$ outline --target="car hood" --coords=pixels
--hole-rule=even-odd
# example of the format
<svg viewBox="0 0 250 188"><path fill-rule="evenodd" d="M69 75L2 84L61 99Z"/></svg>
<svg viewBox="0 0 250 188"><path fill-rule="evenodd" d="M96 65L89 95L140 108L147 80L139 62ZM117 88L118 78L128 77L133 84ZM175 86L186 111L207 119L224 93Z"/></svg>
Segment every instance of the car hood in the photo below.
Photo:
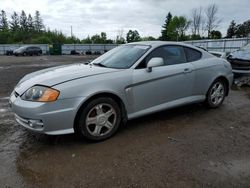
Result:
<svg viewBox="0 0 250 188"><path fill-rule="evenodd" d="M241 50L233 52L229 55L232 56L229 58L234 59L249 60L250 62L250 51L246 50Z"/></svg>
<svg viewBox="0 0 250 188"><path fill-rule="evenodd" d="M15 90L19 95L23 94L26 90L35 85L43 85L51 87L52 86L57 85L61 83L81 78L108 73L117 71L121 71L118 69L114 69L95 66L90 65L78 64L74 64L72 65L68 65L56 67L49 68L34 72L23 77L15 88Z"/></svg>

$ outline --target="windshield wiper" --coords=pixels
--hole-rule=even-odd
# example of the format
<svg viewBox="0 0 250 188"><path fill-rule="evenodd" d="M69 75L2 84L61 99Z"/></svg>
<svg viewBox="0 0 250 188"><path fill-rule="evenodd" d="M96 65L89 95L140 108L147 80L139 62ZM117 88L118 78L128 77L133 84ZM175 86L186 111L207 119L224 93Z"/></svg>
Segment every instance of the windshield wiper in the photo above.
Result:
<svg viewBox="0 0 250 188"><path fill-rule="evenodd" d="M102 67L107 67L107 66L101 63L93 63L93 65L96 65Z"/></svg>

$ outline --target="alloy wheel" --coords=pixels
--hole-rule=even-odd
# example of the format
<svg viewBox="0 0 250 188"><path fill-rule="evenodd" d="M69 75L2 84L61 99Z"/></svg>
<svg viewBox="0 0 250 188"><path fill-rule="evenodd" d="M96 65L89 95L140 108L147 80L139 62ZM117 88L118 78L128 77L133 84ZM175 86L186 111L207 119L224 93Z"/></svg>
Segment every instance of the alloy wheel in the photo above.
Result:
<svg viewBox="0 0 250 188"><path fill-rule="evenodd" d="M211 91L210 92L210 99L212 104L216 106L220 104L223 100L225 96L225 88L222 82L216 82L212 87Z"/></svg>
<svg viewBox="0 0 250 188"><path fill-rule="evenodd" d="M114 127L116 123L117 119L117 114L114 108L109 104L105 103L101 103L94 106L88 113L86 117L85 124L88 131L92 136L104 136L108 134Z"/></svg>

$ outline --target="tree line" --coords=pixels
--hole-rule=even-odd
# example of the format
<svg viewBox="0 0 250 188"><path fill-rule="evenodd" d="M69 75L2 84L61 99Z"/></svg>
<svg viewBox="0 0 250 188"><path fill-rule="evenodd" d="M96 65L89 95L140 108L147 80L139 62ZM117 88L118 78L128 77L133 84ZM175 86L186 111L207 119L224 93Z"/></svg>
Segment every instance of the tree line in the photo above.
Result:
<svg viewBox="0 0 250 188"><path fill-rule="evenodd" d="M165 23L162 27L162 35L159 39L163 40L177 41L179 40L183 41L187 40L210 39L222 39L222 33L218 29L219 25L222 21L218 15L218 6L215 4L211 4L205 7L194 8L191 12L191 17L189 18L182 16L174 16L169 12L166 18ZM250 20L245 21L241 24L236 24L234 20L233 20L228 27L226 36L223 38L232 38L247 37L250 33ZM189 29L191 34L186 34Z"/></svg>
<svg viewBox="0 0 250 188"><path fill-rule="evenodd" d="M217 29L222 20L218 16L218 7L216 4L212 4L205 7L201 7L192 9L190 17L173 15L169 12L166 17L161 31L161 35L157 38L151 36L141 37L137 30L129 30L125 35L123 30L119 30L115 40L109 39L107 38L107 34L104 32L87 37L81 40L74 36L69 37L57 30L52 31L44 25L42 17L39 11L35 11L34 16L27 14L22 9L20 16L16 11L11 15L9 21L5 11L1 9L0 16L0 44L8 44L17 43L26 44L35 43L44 44L59 43L70 44L75 43L92 44L90 43L99 44L120 44L139 41L155 40L172 41L179 41L203 39L218 39L222 38L222 33ZM250 19L238 25L233 19L228 28L225 38L240 37L247 37L250 32Z"/></svg>

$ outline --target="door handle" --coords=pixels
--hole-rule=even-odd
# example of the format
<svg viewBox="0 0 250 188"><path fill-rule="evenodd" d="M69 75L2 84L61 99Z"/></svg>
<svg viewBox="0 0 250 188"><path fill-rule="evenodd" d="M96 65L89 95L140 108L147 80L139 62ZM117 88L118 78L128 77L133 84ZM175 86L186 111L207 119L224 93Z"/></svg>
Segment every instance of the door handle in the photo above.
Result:
<svg viewBox="0 0 250 188"><path fill-rule="evenodd" d="M192 69L188 68L185 68L183 72L184 73L188 73L192 72Z"/></svg>

